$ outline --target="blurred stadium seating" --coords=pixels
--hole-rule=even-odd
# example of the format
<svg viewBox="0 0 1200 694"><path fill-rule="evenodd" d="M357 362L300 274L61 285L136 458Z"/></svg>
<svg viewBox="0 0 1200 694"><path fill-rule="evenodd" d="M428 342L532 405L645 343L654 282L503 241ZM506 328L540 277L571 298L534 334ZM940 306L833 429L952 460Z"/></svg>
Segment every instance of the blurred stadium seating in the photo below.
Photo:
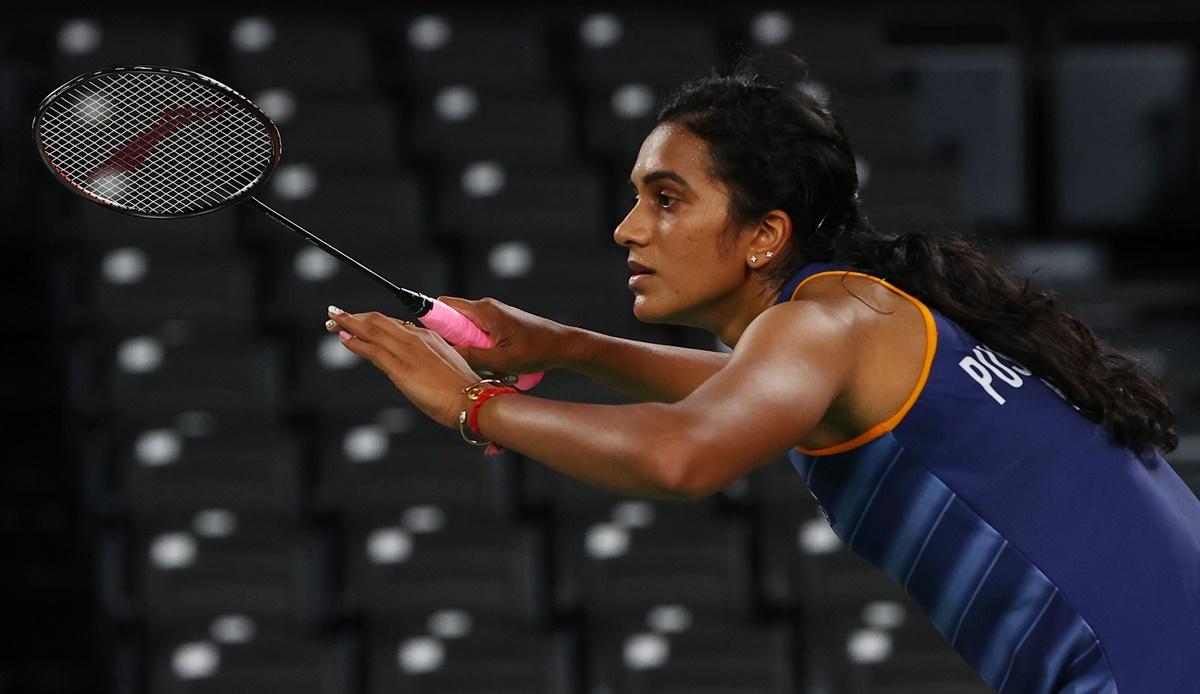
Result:
<svg viewBox="0 0 1200 694"><path fill-rule="evenodd" d="M48 626L0 659L0 692L75 691L151 694L216 692L662 694L964 694L989 691L901 590L842 546L786 460L762 469L697 505L633 501L585 487L511 453L489 460L407 406L386 378L323 333L324 306L391 312L397 307L377 286L258 214L236 209L169 223L126 218L76 199L37 169L26 127L40 97L69 77L112 64L186 66L230 84L262 105L281 126L284 158L263 199L392 280L431 295L492 296L538 314L623 337L719 349L711 335L635 322L626 303L624 255L610 234L629 206L627 172L669 89L730 57L736 45L785 47L809 59L815 93L842 116L858 159L865 209L879 228L959 232L972 236L1040 286L1058 291L1086 320L1165 379L1179 411L1182 444L1170 461L1200 493L1200 283L1187 253L1200 174L1200 14L1186 5L1131 14L1118 5L1059 10L1027 4L874 3L846 11L823 5L591 10L566 4L411 11L224 10L191 17L125 11L39 14L0 30L0 155L17 164L0 188L5 239L45 271L40 281L15 253L4 261L5 289L34 293L43 321L8 320L9 346L47 352L13 380L12 422L40 440L15 451L4 481L4 538L20 536L21 589L41 597L20 608L73 633L66 647ZM595 403L623 401L582 379L552 371L540 394Z"/></svg>

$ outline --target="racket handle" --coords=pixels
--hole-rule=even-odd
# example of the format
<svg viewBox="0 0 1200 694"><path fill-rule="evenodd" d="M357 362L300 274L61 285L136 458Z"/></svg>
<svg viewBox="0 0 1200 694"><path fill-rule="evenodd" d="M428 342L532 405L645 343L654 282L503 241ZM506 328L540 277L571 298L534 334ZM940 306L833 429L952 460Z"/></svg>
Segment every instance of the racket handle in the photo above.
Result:
<svg viewBox="0 0 1200 694"><path fill-rule="evenodd" d="M433 330L453 345L460 345L489 348L493 345L490 336L473 323L470 319L443 302L433 298L430 310L419 318L426 327ZM521 390L529 390L542 379L544 372L520 375L514 384Z"/></svg>

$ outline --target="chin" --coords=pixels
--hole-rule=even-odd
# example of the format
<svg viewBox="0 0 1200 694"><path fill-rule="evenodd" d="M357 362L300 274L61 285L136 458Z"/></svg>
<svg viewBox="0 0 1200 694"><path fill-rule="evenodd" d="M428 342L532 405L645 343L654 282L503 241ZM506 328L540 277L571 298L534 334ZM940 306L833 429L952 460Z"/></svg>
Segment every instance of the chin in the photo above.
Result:
<svg viewBox="0 0 1200 694"><path fill-rule="evenodd" d="M633 308L633 315L640 322L648 324L661 324L668 325L675 324L671 319L673 315L654 308L653 302L648 302L644 296L637 296L634 301Z"/></svg>

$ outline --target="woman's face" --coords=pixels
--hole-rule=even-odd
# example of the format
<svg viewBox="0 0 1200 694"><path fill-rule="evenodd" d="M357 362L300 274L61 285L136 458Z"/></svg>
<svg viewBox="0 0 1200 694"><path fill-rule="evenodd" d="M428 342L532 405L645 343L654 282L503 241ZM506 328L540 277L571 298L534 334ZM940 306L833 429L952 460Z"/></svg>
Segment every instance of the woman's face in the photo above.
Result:
<svg viewBox="0 0 1200 694"><path fill-rule="evenodd" d="M740 233L734 240L722 236L731 222L728 215L729 196L723 184L710 173L711 164L706 143L679 124L665 123L655 128L643 143L630 177L637 197L632 208L614 232L614 241L627 249L629 261L650 268L650 274L631 274L630 288L635 297L633 311L641 322L687 325L710 329L719 318L721 302L749 279L745 249L753 235Z"/></svg>

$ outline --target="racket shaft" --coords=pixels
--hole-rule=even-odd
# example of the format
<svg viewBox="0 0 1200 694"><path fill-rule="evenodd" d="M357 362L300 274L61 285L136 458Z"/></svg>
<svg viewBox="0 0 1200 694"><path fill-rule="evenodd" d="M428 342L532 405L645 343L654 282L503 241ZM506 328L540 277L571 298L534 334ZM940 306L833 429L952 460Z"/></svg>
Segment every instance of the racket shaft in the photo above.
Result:
<svg viewBox="0 0 1200 694"><path fill-rule="evenodd" d="M395 294L416 317L428 328L433 330L451 344L488 348L492 346L491 337L463 315L444 303L413 291L399 287L322 239L251 195L244 203L257 209L328 253L354 267ZM528 389L539 383L544 373L521 374L516 381L517 388Z"/></svg>
<svg viewBox="0 0 1200 694"><path fill-rule="evenodd" d="M400 299L410 311L419 318L429 311L432 299L413 291L399 287L356 260L262 202L252 195L244 203L259 210L271 218L304 238L311 243L337 258L351 265L376 282L388 289Z"/></svg>

